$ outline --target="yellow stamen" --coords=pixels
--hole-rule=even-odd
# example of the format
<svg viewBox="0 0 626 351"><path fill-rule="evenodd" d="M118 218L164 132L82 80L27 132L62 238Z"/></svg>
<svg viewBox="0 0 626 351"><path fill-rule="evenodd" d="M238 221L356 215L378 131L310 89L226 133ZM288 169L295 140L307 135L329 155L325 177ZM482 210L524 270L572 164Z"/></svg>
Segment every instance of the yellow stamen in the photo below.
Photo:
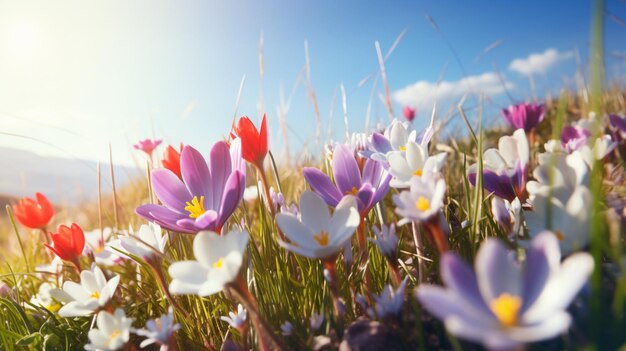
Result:
<svg viewBox="0 0 626 351"><path fill-rule="evenodd" d="M57 312L61 307L61 305L57 303L50 305L46 307L47 310L54 313L55 312Z"/></svg>
<svg viewBox="0 0 626 351"><path fill-rule="evenodd" d="M100 295L99 292L96 291L94 292L90 295L90 298L95 299L99 299Z"/></svg>
<svg viewBox="0 0 626 351"><path fill-rule="evenodd" d="M352 187L352 189L351 190L346 192L344 195L352 195L356 196L358 193L358 189L356 187Z"/></svg>
<svg viewBox="0 0 626 351"><path fill-rule="evenodd" d="M522 305L522 298L506 293L502 293L497 299L491 301L490 306L492 311L499 321L504 327L511 327L517 324L517 320L519 311Z"/></svg>
<svg viewBox="0 0 626 351"><path fill-rule="evenodd" d="M420 169L417 170L412 174L416 176L421 176L423 175L423 171Z"/></svg>
<svg viewBox="0 0 626 351"><path fill-rule="evenodd" d="M430 204L429 200L425 197L424 196L420 196L417 201L416 204L416 209L420 210L421 211L426 211L430 209Z"/></svg>
<svg viewBox="0 0 626 351"><path fill-rule="evenodd" d="M327 246L329 242L329 236L328 232L324 231L322 231L319 235L315 235L314 238L315 241L321 246Z"/></svg>
<svg viewBox="0 0 626 351"><path fill-rule="evenodd" d="M404 146L400 146L399 149L401 151L406 151L406 147Z"/></svg>
<svg viewBox="0 0 626 351"><path fill-rule="evenodd" d="M565 238L564 234L559 230L556 230L554 233L559 241L563 241Z"/></svg>
<svg viewBox="0 0 626 351"><path fill-rule="evenodd" d="M120 330L116 330L110 335L109 340L112 341L116 339L121 336L121 332Z"/></svg>
<svg viewBox="0 0 626 351"><path fill-rule="evenodd" d="M206 211L203 204L204 200L204 196L201 196L199 201L197 196L194 196L191 202L186 202L187 206L186 205L185 210L189 212L189 217L194 219L199 217L206 212Z"/></svg>
<svg viewBox="0 0 626 351"><path fill-rule="evenodd" d="M221 258L214 263L213 264L213 268L217 268L218 269L222 267L224 263L224 258Z"/></svg>

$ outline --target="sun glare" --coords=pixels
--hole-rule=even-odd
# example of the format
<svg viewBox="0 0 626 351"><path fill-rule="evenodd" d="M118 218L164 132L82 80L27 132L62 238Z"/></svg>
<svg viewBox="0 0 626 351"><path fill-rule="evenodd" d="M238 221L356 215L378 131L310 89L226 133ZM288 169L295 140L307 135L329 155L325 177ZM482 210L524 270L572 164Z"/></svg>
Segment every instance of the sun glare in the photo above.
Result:
<svg viewBox="0 0 626 351"><path fill-rule="evenodd" d="M32 58L36 53L40 45L41 36L37 26L29 22L24 21L13 24L9 27L6 33L6 51L12 56L19 59L25 59Z"/></svg>

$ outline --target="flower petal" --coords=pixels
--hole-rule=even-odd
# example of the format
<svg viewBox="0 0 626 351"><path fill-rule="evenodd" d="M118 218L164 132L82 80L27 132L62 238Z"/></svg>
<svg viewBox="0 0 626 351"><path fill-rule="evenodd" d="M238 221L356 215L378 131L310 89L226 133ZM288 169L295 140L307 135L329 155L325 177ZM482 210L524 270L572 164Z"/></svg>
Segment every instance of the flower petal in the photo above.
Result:
<svg viewBox="0 0 626 351"><path fill-rule="evenodd" d="M288 239L299 246L307 246L312 247L317 246L317 244L312 237L317 234L303 224L291 213L279 213L276 217L276 222ZM333 230L330 227L329 230Z"/></svg>
<svg viewBox="0 0 626 351"><path fill-rule="evenodd" d="M519 265L515 262L511 252L497 239L490 238L486 240L481 246L476 258L475 267L477 277L478 285L482 295L487 302L499 297L502 293L507 293L515 296L522 297L521 272Z"/></svg>
<svg viewBox="0 0 626 351"><path fill-rule="evenodd" d="M244 174L237 170L230 174L223 188L223 196L219 210L219 219L218 221L219 225L223 225L236 209L242 199L245 188L245 174Z"/></svg>
<svg viewBox="0 0 626 351"><path fill-rule="evenodd" d="M211 181L209 185L209 189L213 193L208 195L212 197L212 202L205 208L209 209L209 208L217 210L222 207L223 195L226 191L222 191L230 184L232 175L232 166L229 148L227 144L223 141L218 141L213 146L210 153L210 165Z"/></svg>
<svg viewBox="0 0 626 351"><path fill-rule="evenodd" d="M168 169L156 169L151 172L152 185L154 192L161 202L171 210L180 213L184 213L184 209L187 201L190 201L192 197L185 186L177 176Z"/></svg>
<svg viewBox="0 0 626 351"><path fill-rule="evenodd" d="M323 231L328 231L328 228L331 218L328 206L320 196L315 193L308 191L306 191L301 194L300 201L300 212L303 224L315 233L320 233Z"/></svg>
<svg viewBox="0 0 626 351"><path fill-rule="evenodd" d="M303 168L303 173L304 177L314 191L321 196L328 205L335 207L339 202L343 196L332 182L329 177L318 169L310 167Z"/></svg>
<svg viewBox="0 0 626 351"><path fill-rule="evenodd" d="M357 189L361 188L361 176L359 168L352 152L346 145L340 144L335 147L333 154L332 166L335 182L339 191L343 194L351 193L353 188Z"/></svg>
<svg viewBox="0 0 626 351"><path fill-rule="evenodd" d="M571 302L586 282L594 267L594 262L592 257L587 253L576 253L567 258L561 265L558 273L551 277L543 291L534 304L530 306L523 316L523 320L528 323L542 320L546 318L557 311L565 309Z"/></svg>
<svg viewBox="0 0 626 351"><path fill-rule="evenodd" d="M456 253L446 253L441 259L440 265L441 277L446 286L447 287L453 290L459 295L464 297L471 304L477 308L485 309L487 315L491 313L482 296L479 289L476 276L471 267L461 258Z"/></svg>
<svg viewBox="0 0 626 351"><path fill-rule="evenodd" d="M135 212L139 215L158 224L162 227L170 230L188 233L195 233L196 231L193 226L181 226L176 223L179 221L185 219L189 219L188 215L173 211L168 208L167 207L153 204L147 204L136 208Z"/></svg>

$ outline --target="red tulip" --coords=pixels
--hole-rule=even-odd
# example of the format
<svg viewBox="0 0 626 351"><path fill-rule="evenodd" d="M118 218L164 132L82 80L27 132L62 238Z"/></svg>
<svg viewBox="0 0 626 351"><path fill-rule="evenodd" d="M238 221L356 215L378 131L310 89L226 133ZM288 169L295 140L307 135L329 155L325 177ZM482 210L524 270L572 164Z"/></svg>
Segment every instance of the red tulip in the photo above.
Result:
<svg viewBox="0 0 626 351"><path fill-rule="evenodd" d="M53 246L47 245L46 246L61 259L72 262L79 268L79 258L82 254L85 243L85 239L83 231L78 225L73 223L70 228L64 225L60 225L57 230L58 233L49 233L53 242Z"/></svg>
<svg viewBox="0 0 626 351"><path fill-rule="evenodd" d="M21 199L17 205L13 205L13 212L18 221L25 227L33 229L44 229L50 222L54 214L54 210L52 206L44 195L40 193L36 193L36 200L25 197Z"/></svg>
<svg viewBox="0 0 626 351"><path fill-rule="evenodd" d="M265 157L268 152L268 142L266 122L266 117L264 114L261 124L260 133L250 119L245 116L241 117L231 133L231 137L238 137L241 139L242 147L242 155L244 159L260 168L263 168L263 162Z"/></svg>
<svg viewBox="0 0 626 351"><path fill-rule="evenodd" d="M183 148L183 144L181 143L179 152L170 145L168 145L163 155L162 166L167 169L168 169L178 176L178 177L182 179L181 173L180 162L180 154Z"/></svg>

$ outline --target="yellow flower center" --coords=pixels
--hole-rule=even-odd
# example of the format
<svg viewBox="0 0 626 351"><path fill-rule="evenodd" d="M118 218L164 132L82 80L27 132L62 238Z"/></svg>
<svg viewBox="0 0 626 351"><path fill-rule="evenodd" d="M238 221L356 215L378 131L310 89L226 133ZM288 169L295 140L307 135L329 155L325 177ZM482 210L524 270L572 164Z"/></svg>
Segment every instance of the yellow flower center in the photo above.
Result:
<svg viewBox="0 0 626 351"><path fill-rule="evenodd" d="M322 231L319 235L315 235L314 238L315 241L321 246L327 246L329 242L329 236L328 232L324 231Z"/></svg>
<svg viewBox="0 0 626 351"><path fill-rule="evenodd" d="M554 233L559 241L563 241L565 238L564 234L559 230L555 230L557 231L554 231Z"/></svg>
<svg viewBox="0 0 626 351"><path fill-rule="evenodd" d="M94 292L90 295L90 298L95 299L99 299L100 295L99 292L96 291Z"/></svg>
<svg viewBox="0 0 626 351"><path fill-rule="evenodd" d="M492 311L499 321L504 327L511 327L517 324L517 320L519 311L522 305L522 300L521 298L507 293L503 293L497 298L491 301L490 306Z"/></svg>
<svg viewBox="0 0 626 351"><path fill-rule="evenodd" d="M214 268L218 269L222 267L224 263L224 258L222 258L218 259L214 264L213 262L213 268Z"/></svg>
<svg viewBox="0 0 626 351"><path fill-rule="evenodd" d="M400 146L399 149L401 151L406 151L406 147L404 146Z"/></svg>
<svg viewBox="0 0 626 351"><path fill-rule="evenodd" d="M352 187L352 189L351 190L346 192L344 195L352 195L356 196L358 193L358 189L356 187Z"/></svg>
<svg viewBox="0 0 626 351"><path fill-rule="evenodd" d="M413 174L415 176L421 176L423 175L423 171L420 169L416 170Z"/></svg>
<svg viewBox="0 0 626 351"><path fill-rule="evenodd" d="M197 196L194 196L191 202L186 202L186 205L185 210L189 212L189 217L194 219L199 217L206 212L205 208L204 207L204 196L201 196L199 201Z"/></svg>
<svg viewBox="0 0 626 351"><path fill-rule="evenodd" d="M426 211L430 209L430 204L429 200L425 197L420 195L415 205L418 210L422 211Z"/></svg>
<svg viewBox="0 0 626 351"><path fill-rule="evenodd" d="M47 310L54 313L55 312L57 312L61 307L61 305L57 303L55 303L46 307Z"/></svg>
<svg viewBox="0 0 626 351"><path fill-rule="evenodd" d="M112 341L116 339L121 336L121 332L120 330L116 330L112 332L109 338L110 341Z"/></svg>

